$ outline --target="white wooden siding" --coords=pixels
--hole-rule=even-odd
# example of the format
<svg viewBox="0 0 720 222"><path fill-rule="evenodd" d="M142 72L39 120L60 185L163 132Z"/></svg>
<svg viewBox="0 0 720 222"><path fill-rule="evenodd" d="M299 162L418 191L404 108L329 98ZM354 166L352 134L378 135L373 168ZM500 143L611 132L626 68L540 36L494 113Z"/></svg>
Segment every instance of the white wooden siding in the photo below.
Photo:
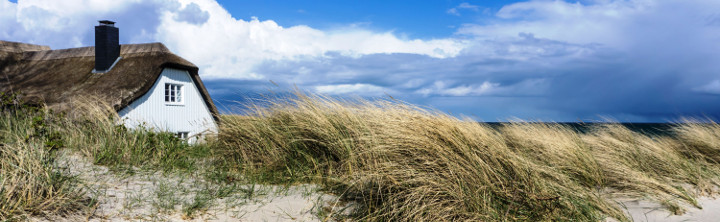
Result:
<svg viewBox="0 0 720 222"><path fill-rule="evenodd" d="M135 128L141 125L158 131L179 132L188 132L191 138L190 142L195 142L197 138L208 133L217 133L217 127L208 108L188 72L183 70L165 68L150 90L144 95L119 112L119 115L124 122L124 125L129 128ZM166 103L164 97L165 83L178 84L182 84L182 101L180 104L176 103Z"/></svg>

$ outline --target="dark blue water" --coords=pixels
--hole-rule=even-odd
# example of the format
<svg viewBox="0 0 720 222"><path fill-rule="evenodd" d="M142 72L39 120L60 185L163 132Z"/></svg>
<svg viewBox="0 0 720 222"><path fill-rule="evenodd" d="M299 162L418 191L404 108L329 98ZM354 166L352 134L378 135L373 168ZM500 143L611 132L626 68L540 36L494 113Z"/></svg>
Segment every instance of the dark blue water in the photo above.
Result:
<svg viewBox="0 0 720 222"><path fill-rule="evenodd" d="M648 135L664 136L668 136L672 134L671 129L678 124L672 123L591 123L569 122L559 122L556 123L570 128L574 130L579 133L586 133L590 132L594 128L607 124L620 124L632 131ZM494 128L501 128L503 124L507 124L507 122L482 122ZM531 124L544 124L542 123L528 123Z"/></svg>

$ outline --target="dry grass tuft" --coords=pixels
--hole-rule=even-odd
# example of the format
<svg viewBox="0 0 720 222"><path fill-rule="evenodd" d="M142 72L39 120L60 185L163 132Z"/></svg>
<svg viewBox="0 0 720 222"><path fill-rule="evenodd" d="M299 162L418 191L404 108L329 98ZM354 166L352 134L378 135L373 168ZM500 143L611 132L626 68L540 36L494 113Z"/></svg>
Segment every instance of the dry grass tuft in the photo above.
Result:
<svg viewBox="0 0 720 222"><path fill-rule="evenodd" d="M195 159L190 157L192 152L206 147L202 145L192 146L177 138L172 133L164 132L159 132L155 129L147 128L129 129L120 124L122 120L111 106L92 98L78 98L72 104L73 112L68 114L68 118L62 118L59 122L66 146L78 151L84 155L93 159L95 164L106 165L115 168L142 167L147 169L154 168L159 168L166 171L178 169L190 171L195 169Z"/></svg>
<svg viewBox="0 0 720 222"><path fill-rule="evenodd" d="M50 215L66 215L86 209L91 204L90 199L86 197L78 185L78 181L61 168L57 166L55 161L56 155L55 151L62 145L58 139L58 135L54 133L49 119L54 117L50 114L34 108L25 108L11 112L0 111L0 220L21 220L33 215L37 216Z"/></svg>
<svg viewBox="0 0 720 222"><path fill-rule="evenodd" d="M0 221L11 220L21 220L36 216L46 216L50 217L87 214L95 204L83 183L67 172L67 167L56 160L58 149L70 149L91 158L96 163L130 171L139 167L148 169L173 170L177 169L191 171L196 169L195 164L201 157L208 156L209 148L205 145L192 146L176 138L171 133L153 132L147 129L130 130L120 125L116 112L110 107L96 102L92 99L79 99L73 106L73 112L68 114L54 113L45 108L32 107L21 105L12 97L0 97Z"/></svg>
<svg viewBox="0 0 720 222"><path fill-rule="evenodd" d="M674 129L674 131L678 138L678 139L683 141L683 146L679 149L684 155L690 158L699 158L715 164L720 164L720 132L720 125L710 120L704 121L684 118Z"/></svg>
<svg viewBox="0 0 720 222"><path fill-rule="evenodd" d="M250 106L250 114L245 116L224 116L221 127L219 150L226 162L248 175L282 183L299 180L320 182L346 200L358 203L352 218L361 220L404 221L495 220L573 220L588 221L611 217L621 220L627 220L619 206L607 197L609 192L650 198L661 202L677 213L683 212L678 201L695 204L695 193L711 193L717 184L720 141L720 127L716 124L680 124L675 129L676 136L652 136L634 132L619 124L602 125L587 133L581 133L560 124L520 122L508 123L496 128L466 119L459 119L437 111L431 111L393 100L339 100L321 96L297 93L290 99L269 101L267 105ZM690 185L701 192L685 190L683 185Z"/></svg>

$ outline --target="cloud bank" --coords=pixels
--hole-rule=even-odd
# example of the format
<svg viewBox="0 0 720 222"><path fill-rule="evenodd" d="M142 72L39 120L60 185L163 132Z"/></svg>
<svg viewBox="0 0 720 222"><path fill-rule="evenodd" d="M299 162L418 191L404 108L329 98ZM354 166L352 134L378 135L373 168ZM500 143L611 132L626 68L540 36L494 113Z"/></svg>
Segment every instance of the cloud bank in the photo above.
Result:
<svg viewBox="0 0 720 222"><path fill-rule="evenodd" d="M302 89L333 95L353 95L376 97L388 94L396 98L487 121L505 120L514 116L527 119L569 121L598 119L600 115L611 116L623 121L669 121L681 116L720 116L720 2L693 0L604 0L575 2L557 1L529 1L506 5L478 23L461 24L454 35L439 39L410 39L389 31L375 31L351 26L322 30L307 26L282 27L269 18L236 18L214 0L178 0L70 1L29 0L16 3L0 0L0 39L50 45L54 48L86 46L93 43L92 28L100 18L116 20L121 30L121 43L132 43L159 41L167 45L171 50L198 65L212 96L223 104L276 87L269 80L287 89L295 85ZM447 17L478 10L478 6L460 3Z"/></svg>

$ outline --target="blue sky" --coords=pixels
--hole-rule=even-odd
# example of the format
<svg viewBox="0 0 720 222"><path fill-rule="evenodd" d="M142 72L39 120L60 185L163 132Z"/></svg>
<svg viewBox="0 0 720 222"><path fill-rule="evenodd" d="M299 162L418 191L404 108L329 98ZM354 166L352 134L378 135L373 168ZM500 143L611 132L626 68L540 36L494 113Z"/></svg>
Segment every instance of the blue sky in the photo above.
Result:
<svg viewBox="0 0 720 222"><path fill-rule="evenodd" d="M373 30L380 31L392 30L399 34L405 35L411 38L442 38L452 35L460 24L472 22L480 22L491 17L491 12L499 10L503 5L519 1L417 1L409 0L387 1L378 0L358 1L330 1L326 0L296 1L291 0L277 1L255 1L243 0L241 1L218 1L222 6L238 18L248 19L252 17L265 18L270 18L282 26L288 26L305 25L320 29L330 29L354 25ZM462 3L468 4L471 8L457 8ZM456 8L452 13L448 13L452 8Z"/></svg>
<svg viewBox="0 0 720 222"><path fill-rule="evenodd" d="M0 39L48 45L55 49L93 45L93 26L101 19L115 20L120 30L121 43L162 42L175 52L199 66L201 75L211 94L220 107L229 110L239 101L271 91L289 90L296 86L304 90L333 96L375 98L389 95L408 102L484 121L504 121L514 117L530 120L561 121L591 121L606 118L632 122L667 122L686 116L720 118L720 1L692 0L476 1L229 1L203 0L124 0L112 1L90 0L28 0L12 1L0 0Z"/></svg>

